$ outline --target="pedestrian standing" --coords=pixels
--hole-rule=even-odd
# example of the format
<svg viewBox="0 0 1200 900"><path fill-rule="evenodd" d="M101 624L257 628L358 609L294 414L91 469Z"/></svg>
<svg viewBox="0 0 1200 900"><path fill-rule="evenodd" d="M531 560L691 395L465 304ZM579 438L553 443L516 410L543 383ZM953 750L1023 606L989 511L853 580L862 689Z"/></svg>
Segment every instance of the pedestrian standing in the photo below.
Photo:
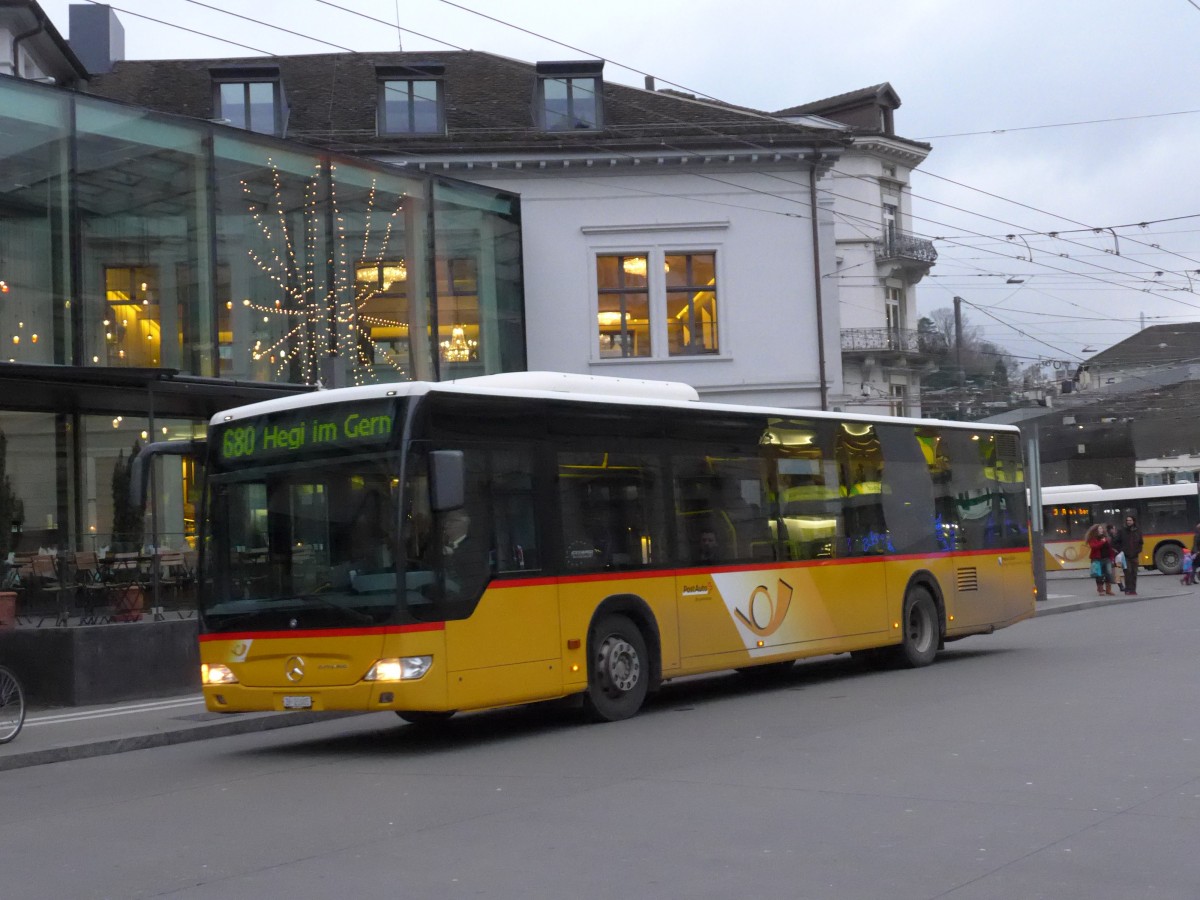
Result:
<svg viewBox="0 0 1200 900"><path fill-rule="evenodd" d="M1126 557L1123 551L1122 532L1114 524L1108 523L1107 528L1110 545L1111 557L1111 571L1110 582L1116 586L1118 591L1125 593L1126 589L1124 576L1126 568Z"/></svg>
<svg viewBox="0 0 1200 900"><path fill-rule="evenodd" d="M1097 590L1099 595L1112 594L1112 587L1108 579L1108 562L1110 558L1111 546L1105 525L1098 522L1090 528L1086 534L1085 540L1089 548L1090 569L1091 575L1096 580Z"/></svg>
<svg viewBox="0 0 1200 900"><path fill-rule="evenodd" d="M1197 524L1194 530L1193 539L1191 549L1191 554L1193 561L1193 571L1195 568L1195 564L1200 561L1200 524ZM1200 583L1194 578L1193 583Z"/></svg>
<svg viewBox="0 0 1200 900"><path fill-rule="evenodd" d="M1136 595L1138 571L1140 564L1140 558L1144 545L1144 539L1137 522L1135 511L1131 509L1126 511L1125 522L1119 532L1119 538L1126 562L1124 592L1129 595Z"/></svg>

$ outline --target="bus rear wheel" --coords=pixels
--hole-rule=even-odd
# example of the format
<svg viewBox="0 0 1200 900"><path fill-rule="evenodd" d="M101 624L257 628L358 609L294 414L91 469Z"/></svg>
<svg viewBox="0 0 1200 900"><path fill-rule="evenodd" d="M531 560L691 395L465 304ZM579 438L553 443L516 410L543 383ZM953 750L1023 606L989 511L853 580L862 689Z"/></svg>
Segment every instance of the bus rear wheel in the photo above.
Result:
<svg viewBox="0 0 1200 900"><path fill-rule="evenodd" d="M650 675L650 662L644 637L630 619L621 615L609 615L597 622L589 635L588 687L584 697L584 709L588 717L594 721L616 721L631 717L638 712L647 694Z"/></svg>
<svg viewBox="0 0 1200 900"><path fill-rule="evenodd" d="M910 589L906 596L902 621L902 642L895 650L895 662L901 666L911 668L923 667L933 662L940 644L940 629L937 605L927 588L917 586Z"/></svg>
<svg viewBox="0 0 1200 900"><path fill-rule="evenodd" d="M1177 544L1162 544L1155 549L1154 556L1154 564L1157 569L1164 574L1171 575L1179 574L1182 570L1182 547Z"/></svg>

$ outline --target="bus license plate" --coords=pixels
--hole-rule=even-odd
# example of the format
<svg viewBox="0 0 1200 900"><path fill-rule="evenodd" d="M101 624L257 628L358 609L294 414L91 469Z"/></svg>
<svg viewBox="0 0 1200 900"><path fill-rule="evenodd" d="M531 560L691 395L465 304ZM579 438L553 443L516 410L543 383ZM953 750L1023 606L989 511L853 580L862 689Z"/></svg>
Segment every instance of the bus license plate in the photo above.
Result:
<svg viewBox="0 0 1200 900"><path fill-rule="evenodd" d="M283 696L283 708L291 710L308 709L312 708L313 702L311 696Z"/></svg>

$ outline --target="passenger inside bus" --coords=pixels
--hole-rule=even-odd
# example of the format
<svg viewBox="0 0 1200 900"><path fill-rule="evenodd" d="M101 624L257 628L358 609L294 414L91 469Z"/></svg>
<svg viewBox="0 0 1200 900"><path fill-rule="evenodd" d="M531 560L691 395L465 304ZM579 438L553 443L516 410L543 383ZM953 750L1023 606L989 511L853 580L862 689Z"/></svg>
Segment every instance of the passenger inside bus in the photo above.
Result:
<svg viewBox="0 0 1200 900"><path fill-rule="evenodd" d="M712 527L704 527L700 532L697 547L697 562L704 564L713 564L719 562L721 558L719 544L716 532Z"/></svg>

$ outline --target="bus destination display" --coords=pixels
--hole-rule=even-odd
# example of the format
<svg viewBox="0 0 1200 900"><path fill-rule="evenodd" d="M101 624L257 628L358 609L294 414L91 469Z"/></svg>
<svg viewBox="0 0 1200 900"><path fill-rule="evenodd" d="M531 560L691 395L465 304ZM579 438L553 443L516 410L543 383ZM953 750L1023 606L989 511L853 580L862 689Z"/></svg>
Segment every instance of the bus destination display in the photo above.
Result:
<svg viewBox="0 0 1200 900"><path fill-rule="evenodd" d="M384 446L390 441L395 421L395 404L391 401L372 401L368 402L324 407L311 407L240 421L222 427L218 443L219 460L228 463L244 463L283 458L313 451L339 449L361 449Z"/></svg>

